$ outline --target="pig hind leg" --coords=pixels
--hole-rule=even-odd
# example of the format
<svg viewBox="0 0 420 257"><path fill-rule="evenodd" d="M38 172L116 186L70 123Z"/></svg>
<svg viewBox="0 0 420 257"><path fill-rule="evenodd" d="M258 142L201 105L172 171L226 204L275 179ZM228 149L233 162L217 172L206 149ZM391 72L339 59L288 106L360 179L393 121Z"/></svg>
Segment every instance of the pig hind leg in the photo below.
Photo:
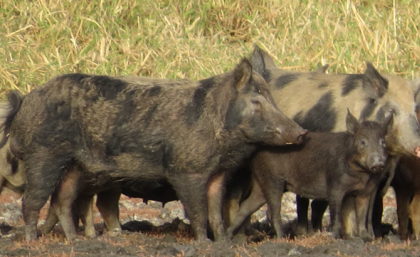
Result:
<svg viewBox="0 0 420 257"><path fill-rule="evenodd" d="M77 236L76 229L75 225L78 224L78 218L75 224L73 206L75 202L77 195L79 180L80 176L80 172L73 169L67 172L62 180L58 190L55 191L51 198L51 206L54 210L60 221L64 231L67 239L72 239Z"/></svg>
<svg viewBox="0 0 420 257"><path fill-rule="evenodd" d="M322 222L323 216L328 206L328 202L324 200L318 200L316 199L312 201L311 206L311 220L312 226L314 231L322 231Z"/></svg>
<svg viewBox="0 0 420 257"><path fill-rule="evenodd" d="M101 215L104 220L106 227L109 232L117 234L121 232L121 227L119 219L119 201L121 194L121 189L113 189L111 190L104 191L97 194L97 200L96 205Z"/></svg>
<svg viewBox="0 0 420 257"><path fill-rule="evenodd" d="M96 236L96 232L94 227L93 210L93 195L79 195L76 200L74 205L77 210L77 215L81 220L84 226L85 235L86 237L90 237L92 238ZM74 224L78 224L78 218L76 223Z"/></svg>
<svg viewBox="0 0 420 257"><path fill-rule="evenodd" d="M26 240L30 241L36 239L37 235L37 231L36 228L40 210L45 204L50 196L56 189L59 184L67 163L66 158L55 158L44 151L46 149L39 149L36 153L24 159L25 164L27 168L27 185L25 193L22 200L22 210L25 223L25 234Z"/></svg>
<svg viewBox="0 0 420 257"><path fill-rule="evenodd" d="M251 193L248 198L241 203L240 208L238 212L236 217L227 231L228 237L231 238L236 231L251 214L258 210L261 206L265 204L266 202L263 192L261 188L255 179L253 181L252 189Z"/></svg>

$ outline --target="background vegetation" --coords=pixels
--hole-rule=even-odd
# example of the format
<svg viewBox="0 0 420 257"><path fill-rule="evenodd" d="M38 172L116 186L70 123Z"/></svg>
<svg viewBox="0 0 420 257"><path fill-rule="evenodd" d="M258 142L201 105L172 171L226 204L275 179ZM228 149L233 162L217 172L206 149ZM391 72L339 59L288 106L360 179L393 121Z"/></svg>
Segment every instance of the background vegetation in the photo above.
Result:
<svg viewBox="0 0 420 257"><path fill-rule="evenodd" d="M154 76L158 77L199 79L215 75L232 69L242 56L248 56L256 43L271 54L280 67L301 71L314 69L320 64L330 63L329 72L349 73L364 72L366 61L371 61L380 71L400 74L408 79L420 76L420 39L419 35L420 17L420 2L413 0L347 0L200 0L192 1L170 0L118 0L114 1L60 0L0 0L0 95L10 89L17 89L26 92L59 74L78 72L97 74Z"/></svg>

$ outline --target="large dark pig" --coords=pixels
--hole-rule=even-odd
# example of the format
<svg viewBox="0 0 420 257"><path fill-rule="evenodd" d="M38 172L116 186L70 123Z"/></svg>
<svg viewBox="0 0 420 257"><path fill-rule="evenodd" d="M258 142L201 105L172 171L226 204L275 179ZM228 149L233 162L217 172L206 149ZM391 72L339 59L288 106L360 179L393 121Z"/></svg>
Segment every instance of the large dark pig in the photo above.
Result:
<svg viewBox="0 0 420 257"><path fill-rule="evenodd" d="M267 81L272 92L274 100L279 107L288 117L292 117L299 125L312 131L327 132L334 132L345 131L344 119L347 108L361 120L367 119L371 120L375 119L383 120L385 112L391 109L395 112L393 130L388 133L386 140L390 155L386 165L388 177L379 195L383 195L392 178L399 156L406 155L420 156L420 129L415 112L416 105L414 98L416 88L403 78L388 74L381 74L368 62L365 74L338 74L308 73L293 73L279 69L275 65L273 59L266 53L256 46L250 59L254 67ZM313 221L320 223L322 214L327 205L321 203L321 207L312 206L321 213L313 217ZM302 228L297 227L300 232L306 230L306 225ZM369 218L368 223L371 231L371 222ZM298 222L302 227L305 222ZM348 217L355 217L350 213ZM295 94L298 89L300 94ZM322 227L319 223L316 227ZM301 214L302 210L297 212Z"/></svg>
<svg viewBox="0 0 420 257"><path fill-rule="evenodd" d="M79 169L82 178L98 187L118 181L149 179L166 179L174 188L185 209L186 214L189 218L197 239L206 239L206 223L208 219L208 203L222 202L216 199L223 195L215 190L223 180L223 174L234 169L261 144L278 145L300 143L306 131L282 114L275 104L263 78L253 70L248 60L243 59L232 72L199 81L181 85L140 87L134 83L110 77L79 74L63 75L51 80L22 98L13 92L8 95L11 108L4 126L6 134L10 134L11 151L26 163L28 184L23 198L23 214L26 225L25 230L27 240L36 239L36 225L41 207L53 193L60 194L64 189L77 191L77 184L68 182L78 180L68 179L67 172ZM222 224L217 224L221 218L214 218L216 223L211 224L217 238L223 238ZM75 232L70 230L65 234L69 238L75 237Z"/></svg>
<svg viewBox="0 0 420 257"><path fill-rule="evenodd" d="M280 213L282 193L286 190L290 191L307 198L327 200L330 206L332 232L337 236L342 233L340 229L342 222L342 200L349 197L355 197L358 226L358 234L362 236L367 233L365 223L369 202L383 174L387 154L385 140L387 130L391 130L392 122L392 115L387 116L383 124L372 121L365 121L360 124L349 112L347 118L348 132L329 133L319 132L310 132L304 145L285 147L265 147L256 153L251 162L251 166L253 178L253 187L250 195L242 204L235 220L228 230L228 235L231 236L238 226L242 224L243 220L267 202L269 207L271 221L278 237L283 235L282 231Z"/></svg>

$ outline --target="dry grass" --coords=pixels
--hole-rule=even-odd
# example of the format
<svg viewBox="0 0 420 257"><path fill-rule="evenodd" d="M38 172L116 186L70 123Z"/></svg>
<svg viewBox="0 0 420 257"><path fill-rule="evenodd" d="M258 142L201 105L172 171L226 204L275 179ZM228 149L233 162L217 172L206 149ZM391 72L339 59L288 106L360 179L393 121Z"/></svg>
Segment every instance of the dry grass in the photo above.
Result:
<svg viewBox="0 0 420 257"><path fill-rule="evenodd" d="M155 0L135 1L122 0L116 1L55 1L47 0L19 1L0 1L0 33L2 37L0 52L0 78L1 92L13 89L28 91L56 75L75 72L116 75L129 74L172 78L185 77L197 79L211 76L231 69L241 56L249 56L254 44L258 44L275 57L277 64L288 69L307 70L312 69L320 63L330 63L330 72L360 72L364 70L366 61L372 61L381 71L401 74L408 78L420 75L419 64L420 47L418 33L420 21L420 3L416 1L372 0L343 1L329 0L318 1L310 0L296 1L252 0L203 0L193 1Z"/></svg>

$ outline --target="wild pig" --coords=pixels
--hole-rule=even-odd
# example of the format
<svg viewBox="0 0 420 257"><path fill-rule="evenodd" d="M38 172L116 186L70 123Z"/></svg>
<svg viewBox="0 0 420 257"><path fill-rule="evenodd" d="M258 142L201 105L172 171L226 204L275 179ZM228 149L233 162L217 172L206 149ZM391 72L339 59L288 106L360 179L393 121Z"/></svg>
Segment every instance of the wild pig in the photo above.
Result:
<svg viewBox="0 0 420 257"><path fill-rule="evenodd" d="M403 156L398 165L393 179L391 185L395 190L397 205L398 225L398 234L402 240L406 240L410 238L409 227L409 218L412 222L413 232L413 239L420 239L420 178L419 174L420 168L420 161L418 158L410 156Z"/></svg>
<svg viewBox="0 0 420 257"><path fill-rule="evenodd" d="M20 195L23 194L26 182L24 167L20 161L11 153L9 146L9 141L4 142L5 146L0 149L0 194L3 188L7 188ZM7 115L7 104L3 103L0 106L0 119L2 123ZM3 133L0 133L0 138L4 137Z"/></svg>
<svg viewBox="0 0 420 257"><path fill-rule="evenodd" d="M391 109L395 112L393 130L388 133L386 140L390 156L386 164L387 180L380 194L384 193L392 178L399 156L407 154L420 157L420 127L415 112L416 105L414 98L416 88L403 78L388 74L381 74L368 62L365 74L353 74L291 73L277 68L272 58L256 46L251 57L251 61L254 67L266 80L269 84L274 100L280 109L300 125L310 131L329 132L345 131L346 127L344 122L347 108L361 120L383 120L385 112ZM325 205L319 208L315 206L314 209L320 209L322 213L312 218L315 222L320 222ZM307 227L301 227L299 231L304 231ZM368 222L371 231L371 218ZM304 221L297 224L306 224ZM298 89L300 94L295 94ZM321 228L321 223L316 226Z"/></svg>
<svg viewBox="0 0 420 257"><path fill-rule="evenodd" d="M330 206L332 232L337 236L343 232L339 230L342 223L342 202L345 197L356 197L356 211L358 222L359 235L367 233L365 224L368 204L371 196L378 184L383 173L387 154L385 140L387 130L391 131L392 121L392 115L387 116L383 124L372 121L364 121L361 125L349 111L346 121L348 132L327 133L321 132L309 132L304 145L284 147L276 147L270 146L264 147L254 155L251 161L251 166L253 178L253 186L250 196L243 202L235 220L227 232L230 237L243 220L267 202L269 208L271 221L278 237L283 235L280 216L281 200L283 192L287 190L307 198L327 200Z"/></svg>
<svg viewBox="0 0 420 257"><path fill-rule="evenodd" d="M247 59L243 59L233 71L197 82L188 83L184 85L140 87L134 83L110 77L79 74L71 74L60 76L34 90L23 98L12 92L9 96L10 111L4 125L6 134L10 133L11 151L26 163L28 181L23 201L26 240L36 239L36 225L41 208L52 193L59 194L65 190L73 190L77 196L77 179L82 178L98 187L118 181L149 179L166 179L174 188L185 209L197 239L202 240L206 238L206 225L208 218L208 205L223 194L214 190L227 172L233 170L261 144L278 145L300 143L307 132L280 112L274 102L263 78L255 72ZM211 223L216 238L223 238L222 224ZM80 169L80 178L69 178L65 175L74 168ZM74 229L68 228L66 234L69 239L76 236Z"/></svg>
<svg viewBox="0 0 420 257"><path fill-rule="evenodd" d="M420 159L410 156L402 156L399 162L393 179L391 185L394 189L396 195L398 222L398 232L401 239L406 240L410 238L409 227L409 218L412 222L413 234L413 239L420 239L420 177L418 174L420 170ZM416 109L418 120L420 117L420 92L417 90L415 97L417 105ZM411 82L414 87L418 90L418 85L420 85L420 79L416 79ZM381 210L379 214L383 214Z"/></svg>

